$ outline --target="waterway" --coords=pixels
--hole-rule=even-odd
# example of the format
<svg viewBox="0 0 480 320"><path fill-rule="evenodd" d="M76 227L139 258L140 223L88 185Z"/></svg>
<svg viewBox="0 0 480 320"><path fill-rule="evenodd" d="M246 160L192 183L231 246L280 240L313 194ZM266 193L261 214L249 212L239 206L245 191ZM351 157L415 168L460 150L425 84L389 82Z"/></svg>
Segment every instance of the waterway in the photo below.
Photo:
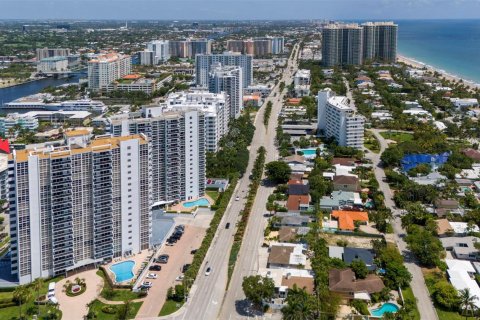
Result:
<svg viewBox="0 0 480 320"><path fill-rule="evenodd" d="M0 108L4 104L25 96L34 94L38 93L43 89L49 86L58 86L67 83L78 83L79 79L83 76L84 77L86 75L79 73L75 73L72 77L68 78L57 79L51 78L47 78L22 84L16 86L5 88L0 88Z"/></svg>

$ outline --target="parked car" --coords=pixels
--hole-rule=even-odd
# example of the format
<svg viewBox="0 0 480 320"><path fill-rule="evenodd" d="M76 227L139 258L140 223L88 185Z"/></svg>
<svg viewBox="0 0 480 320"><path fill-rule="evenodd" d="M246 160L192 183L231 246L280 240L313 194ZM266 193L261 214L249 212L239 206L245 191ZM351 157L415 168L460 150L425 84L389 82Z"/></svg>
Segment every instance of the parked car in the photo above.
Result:
<svg viewBox="0 0 480 320"><path fill-rule="evenodd" d="M188 269L190 266L190 264L185 264L182 269L182 272L185 273Z"/></svg>
<svg viewBox="0 0 480 320"><path fill-rule="evenodd" d="M156 262L164 264L168 263L169 257L168 255L161 255L155 260L157 260Z"/></svg>
<svg viewBox="0 0 480 320"><path fill-rule="evenodd" d="M208 267L206 270L205 275L208 276L210 275L212 270L211 267Z"/></svg>
<svg viewBox="0 0 480 320"><path fill-rule="evenodd" d="M183 281L184 277L184 275L179 275L181 276L176 277L175 281Z"/></svg>
<svg viewBox="0 0 480 320"><path fill-rule="evenodd" d="M176 229L184 231L185 227L185 225L181 224L182 225L178 225L174 228Z"/></svg>
<svg viewBox="0 0 480 320"><path fill-rule="evenodd" d="M146 281L142 283L142 287L147 288L151 288L153 285L153 283L149 281Z"/></svg>
<svg viewBox="0 0 480 320"><path fill-rule="evenodd" d="M225 229L229 229L230 227L230 223L228 223L230 222L226 223Z"/></svg>
<svg viewBox="0 0 480 320"><path fill-rule="evenodd" d="M157 279L157 274L153 273L149 273L147 276L147 279Z"/></svg>
<svg viewBox="0 0 480 320"><path fill-rule="evenodd" d="M161 271L161 266L159 265L153 265L149 267L149 271Z"/></svg>
<svg viewBox="0 0 480 320"><path fill-rule="evenodd" d="M239 196L236 196L235 200L238 201L240 200Z"/></svg>

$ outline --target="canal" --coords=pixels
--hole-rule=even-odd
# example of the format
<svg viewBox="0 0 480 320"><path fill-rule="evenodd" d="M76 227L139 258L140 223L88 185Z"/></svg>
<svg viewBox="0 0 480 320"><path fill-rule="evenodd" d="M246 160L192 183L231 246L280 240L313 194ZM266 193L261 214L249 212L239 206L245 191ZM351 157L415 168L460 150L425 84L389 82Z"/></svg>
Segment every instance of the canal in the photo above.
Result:
<svg viewBox="0 0 480 320"><path fill-rule="evenodd" d="M81 77L86 75L83 73L77 73L72 76L73 77L60 79L48 78L36 81L26 83L11 87L5 88L0 88L0 108L4 104L25 96L35 94L39 92L43 89L49 86L58 86L67 83L77 83Z"/></svg>

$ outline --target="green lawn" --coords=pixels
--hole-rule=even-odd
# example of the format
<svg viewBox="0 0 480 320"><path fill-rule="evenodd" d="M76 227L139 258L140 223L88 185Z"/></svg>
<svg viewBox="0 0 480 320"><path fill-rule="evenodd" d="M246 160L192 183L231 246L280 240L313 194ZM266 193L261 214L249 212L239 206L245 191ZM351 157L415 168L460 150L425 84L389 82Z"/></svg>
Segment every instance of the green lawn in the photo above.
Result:
<svg viewBox="0 0 480 320"><path fill-rule="evenodd" d="M105 279L106 276L102 270L98 270L96 274L104 279L104 286L101 292L101 296L106 299L108 300L115 301L121 301L138 299L140 297L139 294L134 292L129 289L111 289L111 295L110 297L108 292L110 288L109 286L109 282Z"/></svg>
<svg viewBox="0 0 480 320"><path fill-rule="evenodd" d="M89 313L95 313L95 319L98 320L114 320L118 319L116 312L114 313L106 313L102 311L102 308L107 305L97 300L95 300L90 304ZM132 305L132 309L130 315L127 319L134 319L143 302L133 302ZM109 305L116 310L118 309L119 305Z"/></svg>
<svg viewBox="0 0 480 320"><path fill-rule="evenodd" d="M173 313L179 309L183 304L183 302L178 302L171 300L166 300L159 314L159 316L164 316L169 315Z"/></svg>
<svg viewBox="0 0 480 320"><path fill-rule="evenodd" d="M214 190L207 190L206 193L209 197L215 201L217 200L219 196L219 192Z"/></svg>
<svg viewBox="0 0 480 320"><path fill-rule="evenodd" d="M414 320L420 320L420 314L419 314L417 302L412 290L409 286L408 288L404 289L402 289L402 293L405 301L413 301L415 306L414 315Z"/></svg>
<svg viewBox="0 0 480 320"><path fill-rule="evenodd" d="M393 132L387 131L385 132L381 132L380 135L386 139L387 139L393 140L399 143L413 140L413 134L409 133L399 132Z"/></svg>
<svg viewBox="0 0 480 320"><path fill-rule="evenodd" d="M0 319L4 320L17 319L19 316L19 306L11 306L13 307L0 308ZM30 287L30 298L27 303L22 306L22 312L24 316L30 308L33 312L33 308L35 308L34 301L36 299L37 293ZM51 278L53 279L46 280L41 290L40 289L40 294L46 295L48 289L48 284L51 282L57 282L64 277ZM5 300L9 299L13 299L13 292L0 292L0 298ZM45 312L47 306L41 306L41 312ZM44 316L40 317L44 319Z"/></svg>

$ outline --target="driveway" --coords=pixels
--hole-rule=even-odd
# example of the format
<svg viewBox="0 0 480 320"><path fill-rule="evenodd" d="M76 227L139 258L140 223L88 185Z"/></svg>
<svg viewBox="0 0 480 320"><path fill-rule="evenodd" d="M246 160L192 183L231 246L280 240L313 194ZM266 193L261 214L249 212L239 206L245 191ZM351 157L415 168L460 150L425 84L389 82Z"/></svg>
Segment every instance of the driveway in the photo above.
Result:
<svg viewBox="0 0 480 320"><path fill-rule="evenodd" d="M97 269L94 269L63 279L56 284L55 289L55 295L59 303L59 307L63 314L63 319L74 320L83 320L88 313L88 307L86 305L98 297L103 287L103 282L102 278L96 275ZM86 291L81 295L74 297L68 297L65 292L63 286L68 279L72 283L77 277L85 279L86 285Z"/></svg>
<svg viewBox="0 0 480 320"><path fill-rule="evenodd" d="M181 270L184 264L191 263L193 256L190 252L194 249L199 248L204 236L206 232L206 228L201 226L186 225L184 234L180 240L172 246L164 246L160 249L159 254L169 254L169 260L167 264L161 264L162 270L157 272L151 271L157 274L158 279L145 279L143 280L153 282L153 286L149 291L148 295L145 299L136 317L138 319L157 317L166 299L167 292L168 288L181 283L174 281L176 277L182 274Z"/></svg>
<svg viewBox="0 0 480 320"><path fill-rule="evenodd" d="M379 184L379 190L383 192L385 197L385 205L392 210L392 212L395 218L392 222L394 231L394 239L400 252L405 258L405 264L412 276L411 286L413 293L417 300L417 306L422 320L437 320L438 317L425 284L423 274L415 258L408 248L406 243L401 236L406 234L405 230L402 228L399 210L395 209L393 198L393 194L387 182L384 182L385 178L385 173L381 165L380 155L388 147L388 143L380 134L381 130L371 129L371 131L379 141L381 149L380 153L376 154L371 152L366 153L366 158L372 160L374 169L375 176Z"/></svg>

